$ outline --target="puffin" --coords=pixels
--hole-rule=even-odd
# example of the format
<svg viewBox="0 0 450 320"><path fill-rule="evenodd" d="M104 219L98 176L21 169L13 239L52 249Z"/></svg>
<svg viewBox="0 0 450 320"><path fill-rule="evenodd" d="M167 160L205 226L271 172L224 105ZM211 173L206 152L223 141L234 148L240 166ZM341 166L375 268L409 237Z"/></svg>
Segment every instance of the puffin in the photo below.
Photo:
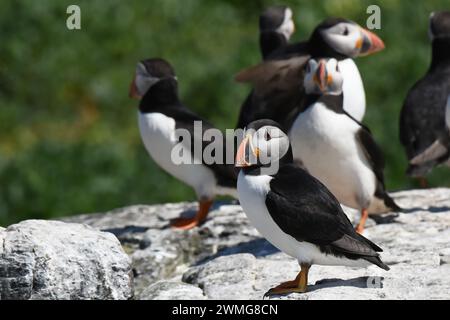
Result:
<svg viewBox="0 0 450 320"><path fill-rule="evenodd" d="M310 36L309 40L284 46L272 53L264 62L241 71L235 76L235 80L242 83L251 83L254 88L251 100L247 104L248 115L244 120L249 121L260 118L268 118L278 122L288 131L294 119L301 110L305 96L304 91L297 89L303 87L304 67L310 58L320 58L325 57L338 59L342 74L346 80L344 84L344 109L360 122L364 117L366 106L365 92L361 76L353 59L360 56L366 56L380 51L385 48L383 41L376 35L352 21L341 18L327 18L316 27ZM237 128L245 127L245 122L239 121Z"/></svg>
<svg viewBox="0 0 450 320"><path fill-rule="evenodd" d="M446 131L441 133L441 134L435 142L423 152L419 154L409 161L411 166L428 166L428 163L431 163L430 166L434 166L443 164L449 166L450 164L450 93L448 94L445 112L445 119Z"/></svg>
<svg viewBox="0 0 450 320"><path fill-rule="evenodd" d="M267 59L272 53L287 45L291 37L295 30L295 25L293 19L293 14L292 9L286 6L270 6L261 13L259 20L259 30L260 28L259 40L260 50L263 60ZM254 93L252 90L245 100L241 107L236 128L243 128L254 119L264 115L259 112L257 108L254 108L252 102Z"/></svg>
<svg viewBox="0 0 450 320"><path fill-rule="evenodd" d="M283 130L281 125L269 119L253 121L248 126L236 156L236 167L240 169L237 185L238 194L240 203L249 220L259 233L280 250L298 260L300 271L295 280L284 282L268 291L265 296L295 293L303 293L307 291L308 273L312 265L366 267L373 264L385 270L390 268L380 259L381 248L355 231L351 223L343 211L339 202L323 183L293 163L293 155L288 136Z"/></svg>
<svg viewBox="0 0 450 320"><path fill-rule="evenodd" d="M295 25L293 19L293 13L292 9L286 6L277 5L269 7L262 12L259 19L259 27L260 31L259 40L260 49L263 60L267 59L272 53L287 45L291 37L295 30Z"/></svg>
<svg viewBox="0 0 450 320"><path fill-rule="evenodd" d="M200 206L194 218L179 218L172 221L171 225L176 228L187 230L199 225L205 221L215 196L220 195L226 195L237 198L236 186L237 176L233 163L227 165L225 161L208 161L204 161L203 153L210 143L203 138L205 131L214 128L211 124L188 109L180 100L178 93L178 81L174 69L166 60L159 58L149 58L137 63L135 75L130 87L130 97L140 100L139 104L138 119L140 135L146 149L153 160L164 170L171 175L194 189ZM222 156L229 150L225 141L214 141L223 143ZM183 157L184 161L172 158L174 150ZM202 130L200 134L194 130L196 123L200 125ZM201 153L195 151L195 145L201 146Z"/></svg>
<svg viewBox="0 0 450 320"><path fill-rule="evenodd" d="M307 96L304 109L296 118L289 133L292 145L294 159L299 159L309 172L327 186L340 202L347 206L361 210L361 218L356 228L357 232L362 233L369 213L374 214L402 210L386 192L383 172L385 164L383 153L371 134L370 130L349 114L343 107L343 84L345 80L336 59L310 59L306 66L304 81L304 87Z"/></svg>
<svg viewBox="0 0 450 320"><path fill-rule="evenodd" d="M446 134L445 115L445 111L448 94L450 93L450 11L431 12L429 27L429 36L431 40L432 48L431 64L423 78L417 81L409 91L403 105L400 116L400 140L405 150L408 161L422 153L436 141ZM406 171L407 175L412 177L419 178L424 187L426 184L425 175L435 166L440 163L440 158L416 164L410 162Z"/></svg>

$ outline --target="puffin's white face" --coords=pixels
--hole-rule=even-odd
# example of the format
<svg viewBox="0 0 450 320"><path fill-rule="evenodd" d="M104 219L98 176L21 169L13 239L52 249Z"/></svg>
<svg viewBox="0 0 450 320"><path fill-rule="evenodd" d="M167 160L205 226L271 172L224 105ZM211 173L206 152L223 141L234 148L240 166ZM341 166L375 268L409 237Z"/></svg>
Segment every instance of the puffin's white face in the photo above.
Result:
<svg viewBox="0 0 450 320"><path fill-rule="evenodd" d="M342 54L350 57L354 57L368 55L384 49L384 44L380 38L373 33L367 30L362 28L356 24L351 22L340 22L326 29L321 30L320 33L327 44L336 51Z"/></svg>
<svg viewBox="0 0 450 320"><path fill-rule="evenodd" d="M284 20L282 24L276 31L281 34L283 34L286 39L289 40L294 32L295 30L295 25L293 19L293 13L291 9L287 8L285 11Z"/></svg>
<svg viewBox="0 0 450 320"><path fill-rule="evenodd" d="M435 15L435 12L431 12L429 17L429 21L428 34L430 41L433 41L435 37L434 33L433 35L432 26L432 22Z"/></svg>
<svg viewBox="0 0 450 320"><path fill-rule="evenodd" d="M265 165L260 171L265 174L273 174L278 171L279 161L288 151L290 146L288 136L280 129L274 126L267 125L258 129L256 132L252 129L247 130L245 138L241 143L237 152L236 159L236 167L250 167L254 165Z"/></svg>
<svg viewBox="0 0 450 320"><path fill-rule="evenodd" d="M150 74L149 73L144 65L140 62L138 62L136 68L135 78L134 82L136 91L136 96L134 97L141 98L142 98L149 89L160 80L159 78L155 77L154 77Z"/></svg>
<svg viewBox="0 0 450 320"><path fill-rule="evenodd" d="M255 132L252 137L252 145L259 150L259 159L261 163L265 164L277 161L281 159L287 152L289 148L289 140L287 136L283 131L276 127L272 126L264 126Z"/></svg>
<svg viewBox="0 0 450 320"><path fill-rule="evenodd" d="M304 82L305 92L308 94L333 95L339 95L342 93L343 77L339 69L337 60L333 58L331 59L322 59L317 62L315 59L310 59L306 67Z"/></svg>

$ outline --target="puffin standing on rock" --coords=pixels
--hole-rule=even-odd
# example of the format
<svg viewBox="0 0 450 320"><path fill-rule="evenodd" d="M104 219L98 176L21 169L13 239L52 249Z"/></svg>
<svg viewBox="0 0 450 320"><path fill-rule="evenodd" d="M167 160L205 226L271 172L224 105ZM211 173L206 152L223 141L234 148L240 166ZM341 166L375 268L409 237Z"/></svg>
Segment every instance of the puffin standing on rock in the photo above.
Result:
<svg viewBox="0 0 450 320"><path fill-rule="evenodd" d="M135 75L130 88L130 97L140 99L138 117L139 127L142 140L149 154L160 167L170 174L193 188L198 196L199 208L194 218L179 218L172 221L172 226L181 229L190 229L204 222L214 199L215 195L228 195L237 198L236 189L236 183L237 175L232 164L228 165L215 163L207 164L203 159L203 151L210 144L203 141L203 135L206 130L213 129L213 126L189 110L180 100L178 94L178 82L173 68L167 61L157 58L140 61L137 65ZM181 147L180 153L183 154L183 160L188 155L188 161L177 163L172 158L173 149L177 145ZM179 128L189 133L190 138L180 140L176 132ZM196 121L201 122L202 128L201 136L195 132L194 125ZM201 153L197 155L194 150L196 144L201 146ZM223 140L223 156L226 156L226 144Z"/></svg>
<svg viewBox="0 0 450 320"><path fill-rule="evenodd" d="M260 16L259 22L260 34L259 39L260 49L263 60L267 59L270 55L286 46L293 33L295 30L295 25L292 19L293 15L292 10L286 6L271 6L264 11ZM256 108L253 103L254 90L248 95L241 108L236 128L242 129L250 122L261 117L265 117L263 109Z"/></svg>
<svg viewBox="0 0 450 320"><path fill-rule="evenodd" d="M384 50L384 43L379 37L352 21L340 18L328 18L317 26L308 41L283 46L268 57L264 62L252 67L245 69L235 76L237 82L250 83L255 87L251 99L248 103L246 122L264 118L275 120L288 130L296 116L301 111L300 107L305 96L303 91L298 88L303 88L304 66L310 58L322 58L327 57L337 59L345 81L344 88L344 109L359 121L364 117L366 105L364 86L358 69L352 58L369 55ZM238 127L243 128L246 123L240 120Z"/></svg>
<svg viewBox="0 0 450 320"><path fill-rule="evenodd" d="M363 232L365 223L369 213L381 213L400 210L399 206L395 203L385 190L383 169L385 165L383 153L373 138L370 131L345 111L343 107L343 86L344 78L335 59L322 59L318 61L312 59L307 63L304 86L307 95L304 111L298 115L289 133L292 144L294 159L299 160L311 174L325 184L341 203L347 206L361 210L361 219L356 229L359 233Z"/></svg>
<svg viewBox="0 0 450 320"><path fill-rule="evenodd" d="M400 117L400 140L405 149L407 157L410 163L407 169L407 175L420 178L423 186L426 185L424 177L433 167L442 162L438 156L425 162L417 161L410 161L415 157L422 153L436 141L447 134L445 122L445 111L447 98L450 93L450 11L433 12L430 17L430 22L429 33L432 43L432 56L431 65L425 76L415 84L409 92L405 100Z"/></svg>
<svg viewBox="0 0 450 320"><path fill-rule="evenodd" d="M311 265L340 265L354 267L364 267L374 264L385 270L389 270L388 266L381 261L379 254L383 249L356 232L335 197L321 182L299 167L293 164L292 150L287 136L276 122L269 120L258 120L248 125L245 137L238 150L236 158L236 167L241 168L237 186L240 202L250 221L265 238L282 251L298 260L301 270L295 280L283 283L269 290L264 296L296 292L302 293L307 291L308 273Z"/></svg>

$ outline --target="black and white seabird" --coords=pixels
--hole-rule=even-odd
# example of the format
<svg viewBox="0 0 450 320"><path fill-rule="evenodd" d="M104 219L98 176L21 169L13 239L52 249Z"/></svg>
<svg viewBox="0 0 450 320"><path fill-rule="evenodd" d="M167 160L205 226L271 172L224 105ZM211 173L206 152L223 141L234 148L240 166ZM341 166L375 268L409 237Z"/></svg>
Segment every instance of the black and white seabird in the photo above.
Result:
<svg viewBox="0 0 450 320"><path fill-rule="evenodd" d="M293 21L293 14L291 9L286 6L270 6L260 15L259 24L260 33L259 37L260 49L263 60L267 59L270 55L286 46L292 35L295 30L295 25ZM241 107L236 128L240 128L242 129L249 123L254 120L265 116L264 109L261 110L254 105L253 101L254 97L253 96L254 92L252 91L247 97Z"/></svg>
<svg viewBox="0 0 450 320"><path fill-rule="evenodd" d="M346 112L343 108L343 98L342 91L344 78L335 59L322 59L318 61L312 59L307 63L304 85L307 96L304 111L298 115L289 133L290 139L292 144L294 159L300 159L308 172L325 184L341 203L347 206L361 210L361 219L356 230L361 233L369 213L373 214L400 210L385 189L383 172L385 164L383 153L373 138L370 131Z"/></svg>
<svg viewBox="0 0 450 320"><path fill-rule="evenodd" d="M183 229L189 229L196 226L205 220L215 195L229 195L237 198L236 189L236 183L237 175L232 164L228 165L215 163L207 165L203 158L203 150L210 143L203 141L203 134L208 128L212 130L213 126L189 110L180 100L178 94L178 84L174 69L167 61L157 58L140 61L137 65L136 72L130 90L130 96L140 100L138 116L139 127L142 140L149 154L160 167L173 176L190 186L195 190L199 203L199 208L195 218L179 218L173 221L172 226ZM175 163L172 158L172 149L181 142L183 147L181 152L189 155L190 163ZM186 129L190 135L190 141L179 140L176 133L176 129ZM202 137L195 133L194 121L202 121ZM196 155L194 147L197 141L202 147L201 154ZM226 143L224 142L223 156L226 154Z"/></svg>
<svg viewBox="0 0 450 320"><path fill-rule="evenodd" d="M431 14L430 19L429 33L432 44L432 54L431 65L424 77L417 82L410 90L404 102L400 117L400 140L405 149L408 160L410 160L422 153L428 148L437 140L446 135L445 114L445 109L448 95L450 94L450 12L447 11L436 12ZM424 176L435 166L440 163L440 159L436 159L425 162L419 165L410 163L407 170L407 174L413 177L417 177L424 181Z"/></svg>
<svg viewBox="0 0 450 320"><path fill-rule="evenodd" d="M237 186L240 204L250 221L263 236L280 250L298 260L301 270L295 280L283 283L269 290L265 295L285 294L295 292L307 292L308 272L312 264L327 265L340 265L354 267L364 267L374 264L388 271L388 266L381 261L379 254L383 249L356 232L335 197L321 182L299 167L293 164L292 150L287 136L278 124L271 120L258 120L248 125L245 137L238 150L236 158L236 166L242 168L239 174Z"/></svg>
<svg viewBox="0 0 450 320"><path fill-rule="evenodd" d="M295 25L293 21L293 12L288 6L272 6L264 10L259 19L260 36L259 41L262 58L265 59L271 55L275 51L279 50L288 44L288 42L295 30Z"/></svg>
<svg viewBox="0 0 450 320"><path fill-rule="evenodd" d="M340 18L328 18L317 26L307 41L284 46L270 55L265 62L241 71L236 77L237 82L251 83L254 88L251 101L247 102L247 109L249 114L244 120L250 121L262 118L268 118L279 122L284 128L289 129L298 112L304 96L303 90L299 90L303 85L303 67L310 58L336 58L339 62L339 67L345 79L344 88L344 109L360 122L365 113L366 104L364 86L358 69L352 58L369 55L384 49L384 44L380 38L373 33L361 27L354 22ZM246 125L245 121L240 121L237 127L242 128Z"/></svg>

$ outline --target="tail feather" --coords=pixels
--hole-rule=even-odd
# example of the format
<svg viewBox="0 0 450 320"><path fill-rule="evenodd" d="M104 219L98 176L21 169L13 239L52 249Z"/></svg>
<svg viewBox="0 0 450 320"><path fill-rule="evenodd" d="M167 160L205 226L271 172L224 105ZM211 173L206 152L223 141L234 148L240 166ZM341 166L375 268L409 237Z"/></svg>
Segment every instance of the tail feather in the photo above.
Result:
<svg viewBox="0 0 450 320"><path fill-rule="evenodd" d="M367 256L369 257L364 257L365 260L372 263L385 270L388 271L390 270L389 266L388 266L381 260L379 256Z"/></svg>
<svg viewBox="0 0 450 320"><path fill-rule="evenodd" d="M384 202L386 206L394 211L404 211L404 209L395 203L395 202L387 192L384 192L383 197Z"/></svg>
<svg viewBox="0 0 450 320"><path fill-rule="evenodd" d="M369 245L375 252L381 252L383 251L382 248L381 248L370 240L366 238L360 234L356 233L357 237L362 241Z"/></svg>

